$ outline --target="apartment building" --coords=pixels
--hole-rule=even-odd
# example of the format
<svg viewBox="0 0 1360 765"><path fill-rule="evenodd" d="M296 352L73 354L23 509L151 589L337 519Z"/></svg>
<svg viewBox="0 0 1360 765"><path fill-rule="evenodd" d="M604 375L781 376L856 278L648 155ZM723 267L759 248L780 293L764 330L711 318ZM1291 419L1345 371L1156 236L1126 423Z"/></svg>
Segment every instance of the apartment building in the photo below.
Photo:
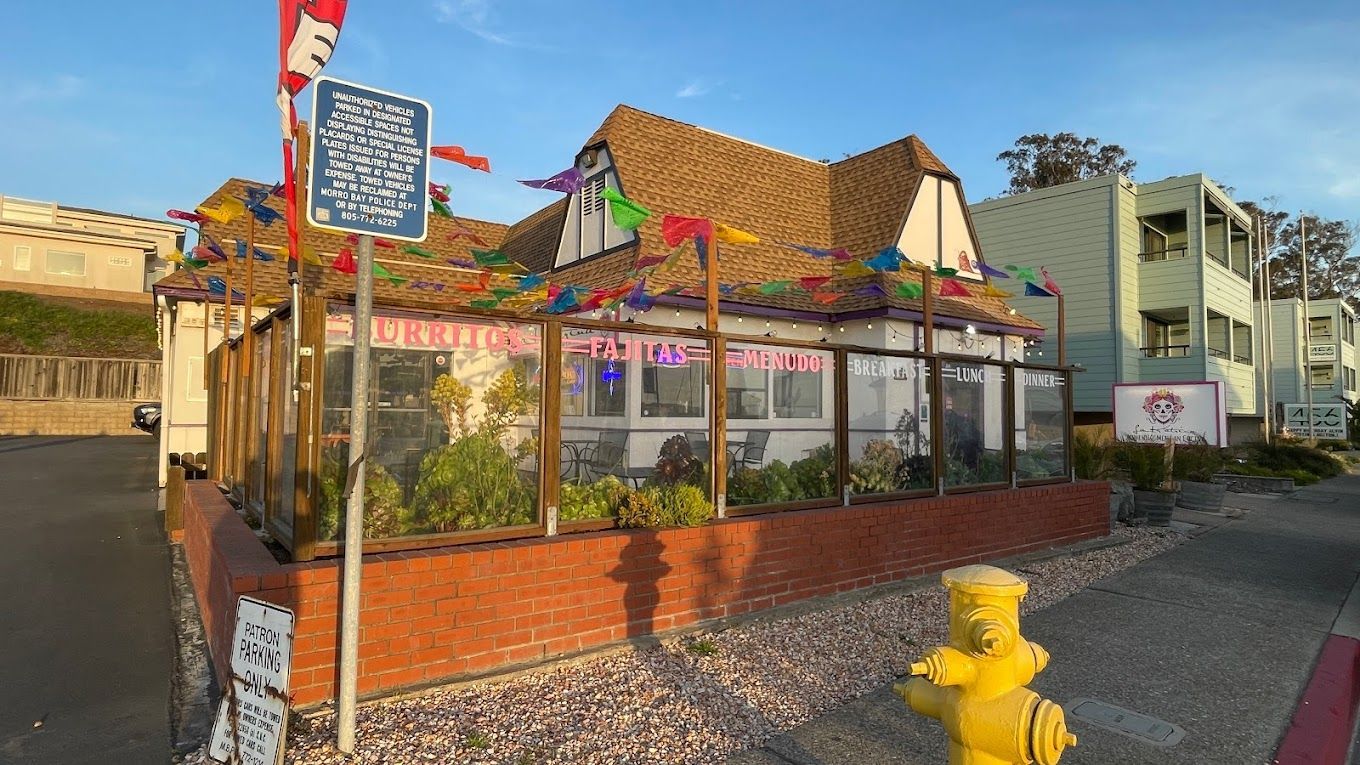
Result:
<svg viewBox="0 0 1360 765"><path fill-rule="evenodd" d="M71 295L84 294L94 297L148 299L151 284L174 270L166 256L183 246L185 227L169 222L0 195L0 289Z"/></svg>
<svg viewBox="0 0 1360 765"><path fill-rule="evenodd" d="M1271 352L1269 363L1270 387L1268 393L1276 420L1283 422L1283 406L1307 403L1310 386L1314 404L1333 404L1339 401L1354 402L1360 399L1357 382L1356 313L1341 299L1310 299L1306 315L1303 301L1295 297L1269 301ZM1257 301L1257 313L1263 313L1266 303ZM1262 399L1268 391L1262 390Z"/></svg>
<svg viewBox="0 0 1360 765"><path fill-rule="evenodd" d="M1074 410L1079 425L1112 421L1112 384L1122 382L1223 381L1232 440L1257 438L1261 424L1254 361L1258 354L1251 281L1252 223L1248 215L1203 174L1193 174L1140 184L1120 175L1104 176L977 203L969 207L981 245L992 262L1045 265L1064 288L1069 362L1085 368L1074 384ZM1042 342L1029 348L1032 355L1053 354L1056 346L1056 300L1016 297L1012 302L1021 311L1049 329Z"/></svg>

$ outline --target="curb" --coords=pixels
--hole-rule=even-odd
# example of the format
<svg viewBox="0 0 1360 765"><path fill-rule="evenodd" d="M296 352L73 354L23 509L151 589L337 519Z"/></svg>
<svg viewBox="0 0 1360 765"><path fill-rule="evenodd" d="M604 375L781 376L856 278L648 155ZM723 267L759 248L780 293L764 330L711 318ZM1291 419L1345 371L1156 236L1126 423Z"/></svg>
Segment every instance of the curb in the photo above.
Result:
<svg viewBox="0 0 1360 765"><path fill-rule="evenodd" d="M1337 615L1311 675L1273 760L1276 765L1346 765L1360 705L1360 577Z"/></svg>

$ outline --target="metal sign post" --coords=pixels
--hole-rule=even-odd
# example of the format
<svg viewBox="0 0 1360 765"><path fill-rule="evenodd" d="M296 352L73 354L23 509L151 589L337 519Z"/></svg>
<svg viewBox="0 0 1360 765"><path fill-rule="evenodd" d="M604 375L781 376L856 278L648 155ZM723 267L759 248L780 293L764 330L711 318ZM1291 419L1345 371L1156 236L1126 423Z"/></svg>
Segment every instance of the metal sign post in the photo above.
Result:
<svg viewBox="0 0 1360 765"><path fill-rule="evenodd" d="M366 458L368 449L369 372L375 236L408 241L424 241L427 231L426 201L432 109L423 101L329 78L318 78L313 85L313 135L307 179L307 220L314 226L358 234L354 317L351 416L344 538L337 722L337 748L346 753L354 752L359 657L358 653Z"/></svg>

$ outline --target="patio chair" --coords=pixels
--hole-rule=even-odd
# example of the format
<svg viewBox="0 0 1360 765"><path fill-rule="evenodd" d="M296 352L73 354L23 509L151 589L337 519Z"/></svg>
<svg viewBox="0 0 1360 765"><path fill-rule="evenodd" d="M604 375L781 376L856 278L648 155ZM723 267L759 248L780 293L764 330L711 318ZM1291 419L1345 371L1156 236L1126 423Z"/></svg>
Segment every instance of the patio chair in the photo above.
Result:
<svg viewBox="0 0 1360 765"><path fill-rule="evenodd" d="M730 465L757 469L761 468L765 459L770 432L765 430L748 431L745 441L733 444L730 459Z"/></svg>
<svg viewBox="0 0 1360 765"><path fill-rule="evenodd" d="M705 462L709 461L709 441L707 431L685 431L684 435L690 447L692 454Z"/></svg>
<svg viewBox="0 0 1360 765"><path fill-rule="evenodd" d="M593 446L582 450L581 457L589 477L594 481L606 475L611 475L632 483L635 489L641 486L641 482L652 475L653 470L652 466L631 468L625 466L628 450L629 433L621 431L607 431L600 434L598 442Z"/></svg>

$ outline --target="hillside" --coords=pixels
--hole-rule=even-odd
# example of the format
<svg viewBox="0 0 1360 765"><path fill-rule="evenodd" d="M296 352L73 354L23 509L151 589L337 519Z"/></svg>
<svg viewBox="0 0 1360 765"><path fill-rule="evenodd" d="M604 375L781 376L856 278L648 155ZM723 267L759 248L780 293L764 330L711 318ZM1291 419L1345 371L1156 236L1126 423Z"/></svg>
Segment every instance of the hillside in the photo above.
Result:
<svg viewBox="0 0 1360 765"><path fill-rule="evenodd" d="M104 301L38 296L14 291L0 291L0 353L113 358L159 358L155 320L150 301L145 305L123 304Z"/></svg>

